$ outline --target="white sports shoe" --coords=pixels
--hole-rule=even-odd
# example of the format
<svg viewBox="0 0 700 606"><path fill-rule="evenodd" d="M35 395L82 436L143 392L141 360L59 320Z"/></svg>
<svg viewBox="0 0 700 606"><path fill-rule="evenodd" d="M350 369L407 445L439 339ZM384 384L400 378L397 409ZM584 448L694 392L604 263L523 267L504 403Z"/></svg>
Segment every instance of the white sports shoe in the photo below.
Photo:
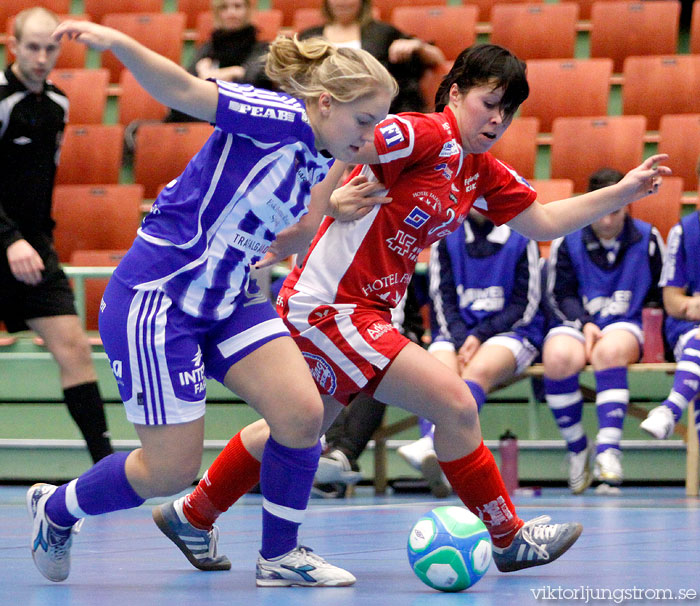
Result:
<svg viewBox="0 0 700 606"><path fill-rule="evenodd" d="M590 485L592 481L592 475L590 466L591 454L590 444L586 449L578 453L569 452L568 457L568 485L572 493L577 495L583 493Z"/></svg>
<svg viewBox="0 0 700 606"><path fill-rule="evenodd" d="M544 515L525 522L508 547L499 548L494 545L492 551L492 558L500 572L510 572L530 567L547 564L557 559L571 547L581 534L583 527L578 523L568 523L548 524L551 520L549 516Z"/></svg>
<svg viewBox="0 0 700 606"><path fill-rule="evenodd" d="M416 470L421 471L421 468L423 461L427 455L435 455L433 440L430 436L425 436L417 440L402 446L397 449L397 453Z"/></svg>
<svg viewBox="0 0 700 606"><path fill-rule="evenodd" d="M32 557L37 568L43 576L52 581L57 582L64 581L70 574L70 549L72 542L72 534L79 532L83 519L73 526L65 528L56 525L48 519L45 513L45 505L47 500L56 490L57 486L42 483L38 483L29 488L26 497L27 508L33 521L31 544Z"/></svg>
<svg viewBox="0 0 700 606"><path fill-rule="evenodd" d="M652 409L644 420L640 424L640 428L656 439L666 439L670 437L675 427L675 419L672 410L663 404Z"/></svg>
<svg viewBox="0 0 700 606"><path fill-rule="evenodd" d="M623 480L623 472L621 464L622 453L616 448L609 448L604 451L596 455L595 460L594 473L596 479L609 485L616 486L620 485Z"/></svg>
<svg viewBox="0 0 700 606"><path fill-rule="evenodd" d="M355 583L356 579L350 572L330 564L318 555L314 554L309 547L300 546L280 556L269 560L259 556L256 567L256 585L262 587L310 586L319 587L348 586Z"/></svg>
<svg viewBox="0 0 700 606"><path fill-rule="evenodd" d="M352 464L344 452L338 449L334 449L327 454L320 457L318 467L314 479L315 482L321 484L355 484L362 479L362 473L358 470L353 468Z"/></svg>

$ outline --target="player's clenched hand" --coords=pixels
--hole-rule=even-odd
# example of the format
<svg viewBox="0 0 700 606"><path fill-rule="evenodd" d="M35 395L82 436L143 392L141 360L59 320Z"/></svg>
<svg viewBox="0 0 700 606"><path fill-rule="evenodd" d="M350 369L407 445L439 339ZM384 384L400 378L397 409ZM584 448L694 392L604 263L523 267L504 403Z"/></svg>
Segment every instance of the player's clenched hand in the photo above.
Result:
<svg viewBox="0 0 700 606"><path fill-rule="evenodd" d="M44 264L41 258L35 249L25 239L21 239L8 246L7 251L8 264L13 275L18 281L31 285L35 285L41 282Z"/></svg>
<svg viewBox="0 0 700 606"><path fill-rule="evenodd" d="M68 20L59 24L53 34L54 39L59 40L64 37L70 40L75 40L84 44L96 50L101 51L107 50L112 47L122 34L116 30L90 22L84 21Z"/></svg>
<svg viewBox="0 0 700 606"><path fill-rule="evenodd" d="M341 187L334 190L330 198L329 214L340 221L352 221L363 217L367 214L378 204L385 204L391 202L392 198L384 196L387 190L383 184L374 181L370 182L365 175L357 175Z"/></svg>

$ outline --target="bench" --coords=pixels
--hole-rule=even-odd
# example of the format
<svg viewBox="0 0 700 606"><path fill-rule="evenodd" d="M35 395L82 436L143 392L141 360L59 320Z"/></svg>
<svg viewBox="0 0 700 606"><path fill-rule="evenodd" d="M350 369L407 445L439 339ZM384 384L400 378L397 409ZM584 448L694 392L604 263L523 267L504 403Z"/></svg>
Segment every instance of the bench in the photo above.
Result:
<svg viewBox="0 0 700 606"><path fill-rule="evenodd" d="M418 419L417 415L411 415L390 424L384 424L373 434L374 446L374 488L376 494L384 494L388 485L387 476L388 438L417 425ZM694 410L694 403L691 402L687 412L690 423L690 431L685 424L678 422L675 427L674 433L686 443L686 476L685 480L686 494L690 496L699 496L699 465L700 457L697 433L693 428ZM675 370L676 363L640 363L628 365L628 372L633 373L651 372L672 374ZM505 384L498 387L500 389L529 377L541 377L545 374L543 364L534 364L524 372ZM630 416L640 419L646 418L648 410L630 401L627 411ZM595 400L595 391L581 384L581 390L585 399ZM592 366L586 366L583 371L593 372Z"/></svg>

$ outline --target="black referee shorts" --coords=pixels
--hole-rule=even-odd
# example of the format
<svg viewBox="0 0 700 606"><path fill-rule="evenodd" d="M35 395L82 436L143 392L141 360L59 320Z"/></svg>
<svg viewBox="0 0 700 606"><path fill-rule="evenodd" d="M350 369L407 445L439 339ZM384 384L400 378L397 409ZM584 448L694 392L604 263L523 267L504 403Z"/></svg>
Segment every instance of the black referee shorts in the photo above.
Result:
<svg viewBox="0 0 700 606"><path fill-rule="evenodd" d="M74 300L74 296L68 279L64 272L56 265L48 263L49 269L44 274L43 280L36 286L27 285L16 280L4 263L0 270L0 318L10 333L27 330L26 320L37 318L66 315L77 315Z"/></svg>

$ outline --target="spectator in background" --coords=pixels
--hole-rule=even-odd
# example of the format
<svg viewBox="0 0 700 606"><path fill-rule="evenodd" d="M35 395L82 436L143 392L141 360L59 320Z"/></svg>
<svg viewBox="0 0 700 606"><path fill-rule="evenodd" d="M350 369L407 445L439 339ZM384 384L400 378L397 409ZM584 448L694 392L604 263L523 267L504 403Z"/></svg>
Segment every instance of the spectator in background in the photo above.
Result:
<svg viewBox="0 0 700 606"><path fill-rule="evenodd" d="M76 312L70 284L60 266L53 244L52 195L61 139L68 114L69 101L63 92L46 80L60 53L60 45L50 37L59 20L54 14L42 8L28 8L17 15L8 47L15 59L0 75L0 248L0 316L10 333L30 329L41 337L59 366L60 381L67 407L85 439L94 463L112 453L103 406L91 357L91 349Z"/></svg>
<svg viewBox="0 0 700 606"><path fill-rule="evenodd" d="M672 389L666 400L660 406L653 408L639 427L657 439L666 439L670 436L688 405L700 392L700 307L700 218L700 211L696 210L686 216L669 231L667 253L661 279L664 307L666 311L665 334L668 342L673 349L677 364ZM700 430L700 405L696 404L695 424ZM688 426L694 421L689 419Z"/></svg>
<svg viewBox="0 0 700 606"><path fill-rule="evenodd" d="M262 59L268 48L268 43L258 40L256 28L251 22L252 9L250 0L212 0L212 7L214 18L214 29L208 41L197 48L194 59L187 71L203 79L217 79L234 82L251 83L258 87L272 88L272 82L264 75L264 65ZM165 121L172 122L196 121L196 119L176 110L171 110Z"/></svg>
<svg viewBox="0 0 700 606"><path fill-rule="evenodd" d="M300 38L322 36L337 45L364 49L377 58L392 74L399 84L399 93L394 100L390 109L392 113L411 111L426 111L426 101L420 93L419 81L427 68L439 65L445 60L443 53L435 46L404 34L390 24L373 19L371 0L323 0L321 8L327 24L306 29L300 33Z"/></svg>
<svg viewBox="0 0 700 606"><path fill-rule="evenodd" d="M480 411L486 400L486 394L494 387L523 372L539 354L543 338L543 318L538 312L541 294L538 245L505 225L497 226L478 211L472 209L462 227L432 246L430 264L430 293L433 304L433 340L428 350L437 358L458 373L468 386ZM415 468L421 470L434 496L445 497L451 492L439 466L433 443L433 424L421 418L421 439L398 448L398 453Z"/></svg>
<svg viewBox="0 0 700 606"><path fill-rule="evenodd" d="M629 217L624 207L585 227L553 242L548 263L547 295L552 317L543 350L545 396L569 450L569 487L574 494L581 494L591 483L590 459L592 452L582 425L583 399L579 387L579 373L588 362L594 366L597 390L596 405L599 427L596 443L594 477L602 483L600 493L616 492L623 479L620 444L629 396L626 366L640 359L643 344L642 309L648 303L661 305L661 293L658 286L663 259L663 241L657 230L649 224ZM588 190L593 191L620 181L624 175L615 170L601 169L591 176Z"/></svg>

